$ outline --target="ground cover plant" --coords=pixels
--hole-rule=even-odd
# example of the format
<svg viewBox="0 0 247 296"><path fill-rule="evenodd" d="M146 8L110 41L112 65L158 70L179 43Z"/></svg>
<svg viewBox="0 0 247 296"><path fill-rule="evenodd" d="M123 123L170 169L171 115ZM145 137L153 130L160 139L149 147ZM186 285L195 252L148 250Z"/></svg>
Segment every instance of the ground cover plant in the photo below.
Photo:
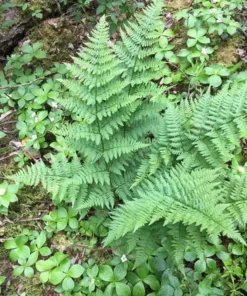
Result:
<svg viewBox="0 0 247 296"><path fill-rule="evenodd" d="M42 36L41 22L54 11L54 15L62 13L61 20L52 19L44 20L52 29L51 37L72 24L71 30L85 30L78 49L70 41L66 46L68 53L65 60L54 60L54 52L47 48L47 41L40 38L24 40L4 61L0 69L0 131L2 158L0 193L0 262L0 293L7 296L23 295L110 296L247 295L246 262L247 185L246 172L247 105L246 62L244 47L246 43L246 4L243 0L229 1L142 1L56 1L48 5L32 1L26 3L5 1L1 8L4 32L13 29L19 18L8 20L14 11L32 18ZM57 43L55 50L58 54L61 43Z"/></svg>

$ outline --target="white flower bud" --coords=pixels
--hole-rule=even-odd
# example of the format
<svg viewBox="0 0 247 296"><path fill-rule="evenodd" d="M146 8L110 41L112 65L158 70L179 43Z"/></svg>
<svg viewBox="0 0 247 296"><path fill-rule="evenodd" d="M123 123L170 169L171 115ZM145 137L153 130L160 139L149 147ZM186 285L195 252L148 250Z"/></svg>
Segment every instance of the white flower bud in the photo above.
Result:
<svg viewBox="0 0 247 296"><path fill-rule="evenodd" d="M245 168L241 166L240 165L237 169L240 173L244 174L245 172Z"/></svg>
<svg viewBox="0 0 247 296"><path fill-rule="evenodd" d="M121 258L122 263L123 262L126 262L128 260L125 254L123 254Z"/></svg>
<svg viewBox="0 0 247 296"><path fill-rule="evenodd" d="M1 188L0 189L0 196L3 196L5 194L6 190L7 189Z"/></svg>

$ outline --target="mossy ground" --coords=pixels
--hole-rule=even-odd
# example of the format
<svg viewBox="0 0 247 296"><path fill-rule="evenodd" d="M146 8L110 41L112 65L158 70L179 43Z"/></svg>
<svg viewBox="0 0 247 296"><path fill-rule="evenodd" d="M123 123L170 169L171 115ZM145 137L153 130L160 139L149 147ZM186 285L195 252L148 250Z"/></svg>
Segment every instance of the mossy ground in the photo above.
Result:
<svg viewBox="0 0 247 296"><path fill-rule="evenodd" d="M193 1L191 0L168 0L165 2L167 10L170 11L179 11L186 8L190 7Z"/></svg>
<svg viewBox="0 0 247 296"><path fill-rule="evenodd" d="M38 217L45 212L49 211L48 195L41 186L35 188L27 187L23 187L18 194L18 201L10 206L9 210L9 214L7 218L3 216L0 217L0 275L4 275L7 279L2 287L2 296L17 296L19 291L26 292L26 296L44 296L45 292L37 277L30 279L23 276L16 278L12 276L12 274L14 263L8 259L8 251L4 249L4 242L7 237L15 237L22 232L24 228L31 230L42 228L40 221L32 220L34 218ZM16 172L18 169L17 165L13 159L9 159L1 161L0 172L0 176L2 179L6 175ZM13 151L9 143L13 139L13 135L7 135L5 138L1 139L0 146L0 157L6 156ZM24 221L18 222L19 219L26 220L28 221Z"/></svg>
<svg viewBox="0 0 247 296"><path fill-rule="evenodd" d="M43 67L48 69L53 62L63 62L72 61L70 56L74 55L85 39L90 28L83 23L76 24L71 16L67 17L53 18L45 21L37 25L26 38L31 40L31 43L38 41L44 43L44 49L47 53L47 57L44 61ZM0 217L4 223L0 227L0 243L2 238L13 237L21 233L23 229L27 228L32 230L36 229L39 230L43 227L40 221L32 220L34 218L40 217L51 209L51 205L47 194L40 186L34 188L24 187L18 193L19 201L10 207L9 212L8 220L4 221L5 217ZM13 263L8 259L8 251L4 250L3 243L0 246L0 274L7 277L4 296L15 296L18 291L26 292L26 296L36 296L57 295L49 291L49 287L46 287L46 292L36 276L32 279L28 279L22 276L17 278L12 277ZM235 37L220 44L215 56L218 63L227 64L233 64L237 62L236 49L243 47L244 42L241 37L235 38ZM175 26L176 37L173 42L177 53L182 48L186 48L186 31L181 23L177 22ZM51 11L58 1L53 0L49 1L43 0L30 0L30 11L41 10L44 14ZM192 0L168 0L166 4L167 11L175 12L190 7ZM52 247L58 250L65 251L62 248L70 247L70 242L64 234L58 234L53 237L51 241ZM0 171L0 177L4 178L4 175L11 174L18 170L17 164L12 159L1 162ZM9 143L13 139L13 135L9 135L0 141L0 157L7 155L13 151ZM100 251L94 253L94 256L100 258L103 262L108 255L104 253L104 257ZM17 222L21 219L26 219L27 221Z"/></svg>
<svg viewBox="0 0 247 296"><path fill-rule="evenodd" d="M242 35L237 35L239 36L234 36L234 38L230 38L225 41L222 41L215 53L215 56L216 62L221 64L228 65L232 65L237 63L238 61L239 63L239 58L236 53L237 49L242 48L245 46L245 41Z"/></svg>
<svg viewBox="0 0 247 296"><path fill-rule="evenodd" d="M64 18L54 18L43 22L36 27L27 38L31 40L31 43L38 42L36 41L42 42L44 46L43 48L47 54L47 58L43 62L43 66L48 69L52 63L57 62L66 62L71 61L71 55L75 55L75 54L79 47L82 43L84 32L82 25L78 26L73 26L68 19Z"/></svg>

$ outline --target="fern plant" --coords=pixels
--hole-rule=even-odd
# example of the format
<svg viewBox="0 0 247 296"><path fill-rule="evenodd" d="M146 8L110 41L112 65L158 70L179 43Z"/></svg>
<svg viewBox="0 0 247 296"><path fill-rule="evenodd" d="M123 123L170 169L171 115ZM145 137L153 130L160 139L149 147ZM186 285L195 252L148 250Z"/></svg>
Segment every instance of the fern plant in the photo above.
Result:
<svg viewBox="0 0 247 296"><path fill-rule="evenodd" d="M152 132L160 117L159 111L163 110L166 106L163 94L165 88L157 87L154 80L159 79L162 74L162 64L157 63L154 56L158 49L159 38L163 32L160 21L163 1L157 0L149 7L145 11L143 16L137 15L137 24L133 25L136 30L136 34L130 35L132 23L124 29L129 33L122 33L123 40L115 46L111 44L105 17L102 17L79 56L73 58L75 64L67 64L67 68L73 78L60 81L69 89L70 97L57 99L58 103L81 120L77 122L64 124L63 128L54 132L65 137L68 145L76 152L71 161L60 155L52 158L52 164L50 168L41 162L17 173L12 179L30 185L37 185L40 181L46 189L53 194L53 199L56 204L62 201L68 202L78 209L96 206L111 208L117 200L131 198L135 188L131 192L130 187L135 176L135 171L144 155L143 149L150 145L145 137L147 133ZM129 57L129 64L124 62L123 53ZM143 24L149 24L149 26L142 28Z"/></svg>
<svg viewBox="0 0 247 296"><path fill-rule="evenodd" d="M138 194L134 200L128 201L113 212L112 217L111 230L105 242L107 244L113 240L148 226L154 229L158 223L162 222L165 227L160 232L160 239L171 237L172 252L177 263L181 264L184 251L189 241L193 244L198 256L204 258L204 248L208 239L216 244L220 235L225 235L246 245L237 228L238 224L245 225L247 221L246 211L247 203L247 177L239 172L231 168L231 164L236 161L236 157L241 151L241 139L247 137L247 84L242 86L236 85L230 88L226 87L213 97L209 92L202 98L193 102L183 102L177 107L171 105L166 110L160 127L159 136L153 146L149 158L145 159L140 167L134 186L138 185Z"/></svg>

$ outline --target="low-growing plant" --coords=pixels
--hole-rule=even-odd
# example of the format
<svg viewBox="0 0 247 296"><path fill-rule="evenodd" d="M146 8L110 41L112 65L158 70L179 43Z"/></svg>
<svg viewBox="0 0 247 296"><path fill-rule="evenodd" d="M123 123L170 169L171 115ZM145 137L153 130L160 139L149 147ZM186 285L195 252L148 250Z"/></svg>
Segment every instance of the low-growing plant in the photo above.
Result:
<svg viewBox="0 0 247 296"><path fill-rule="evenodd" d="M19 189L19 185L15 184L10 184L6 181L5 181L0 184L0 214L8 215L8 210L10 203L16 202L18 199L17 195L15 194L17 193Z"/></svg>
<svg viewBox="0 0 247 296"><path fill-rule="evenodd" d="M247 189L245 156L242 147L247 135L246 73L235 74L240 64L230 67L212 63L209 59L217 45L211 34L216 32L233 34L238 27L233 18L232 5L210 1L194 1L201 9L183 12L179 16L187 18L188 38L187 47L176 54L173 40L175 30L165 29L161 14L163 1L157 0L120 31L121 39L115 44L111 42L105 17L101 18L83 49L74 60L74 64L67 64L68 74L58 71L57 80L50 77L39 82L38 75L24 81L4 81L8 95L17 96L13 105L21 109L17 126L23 139L35 148L46 147L46 133L50 128L57 138L51 145L58 153L57 157L49 153L45 158L49 163L41 161L9 178L30 185L42 184L51 194L52 200L56 208L42 218L46 225L43 232L25 230L17 238L9 238L5 243L5 248L10 250L10 259L20 265L13 268L15 277L23 274L31 279L38 270L41 283L53 284L55 292L68 296L131 296L153 296L246 295L246 238L242 231L246 224L246 195ZM221 91L213 96L210 89L204 94L203 84L213 86L213 91L225 82L226 77L230 77ZM174 84L181 83L190 87L183 93L175 93ZM31 54L34 59L33 47L24 47L23 56ZM114 4L100 1L105 11ZM216 20L222 15L224 25L228 24L229 30ZM210 9L216 9L216 16L209 17ZM31 132L39 137L30 139ZM55 74L52 69L46 76ZM17 57L15 63L21 62L21 58ZM81 6L90 2L80 1Z"/></svg>
<svg viewBox="0 0 247 296"><path fill-rule="evenodd" d="M70 208L69 209L63 208L62 207L57 210L52 211L49 215L47 215L43 216L43 221L49 222L46 228L47 232L58 231L64 230L68 225L72 230L74 230L78 229L79 223L78 225L78 220L76 217L78 213L79 212L75 210Z"/></svg>
<svg viewBox="0 0 247 296"><path fill-rule="evenodd" d="M41 272L40 277L41 282L44 283L49 280L53 285L57 285L61 283L62 291L70 291L74 289L75 284L73 279L80 277L84 271L83 265L76 264L72 265L68 257L64 254L60 252L56 252L53 256L46 260L41 260L37 261L36 265L37 271Z"/></svg>

